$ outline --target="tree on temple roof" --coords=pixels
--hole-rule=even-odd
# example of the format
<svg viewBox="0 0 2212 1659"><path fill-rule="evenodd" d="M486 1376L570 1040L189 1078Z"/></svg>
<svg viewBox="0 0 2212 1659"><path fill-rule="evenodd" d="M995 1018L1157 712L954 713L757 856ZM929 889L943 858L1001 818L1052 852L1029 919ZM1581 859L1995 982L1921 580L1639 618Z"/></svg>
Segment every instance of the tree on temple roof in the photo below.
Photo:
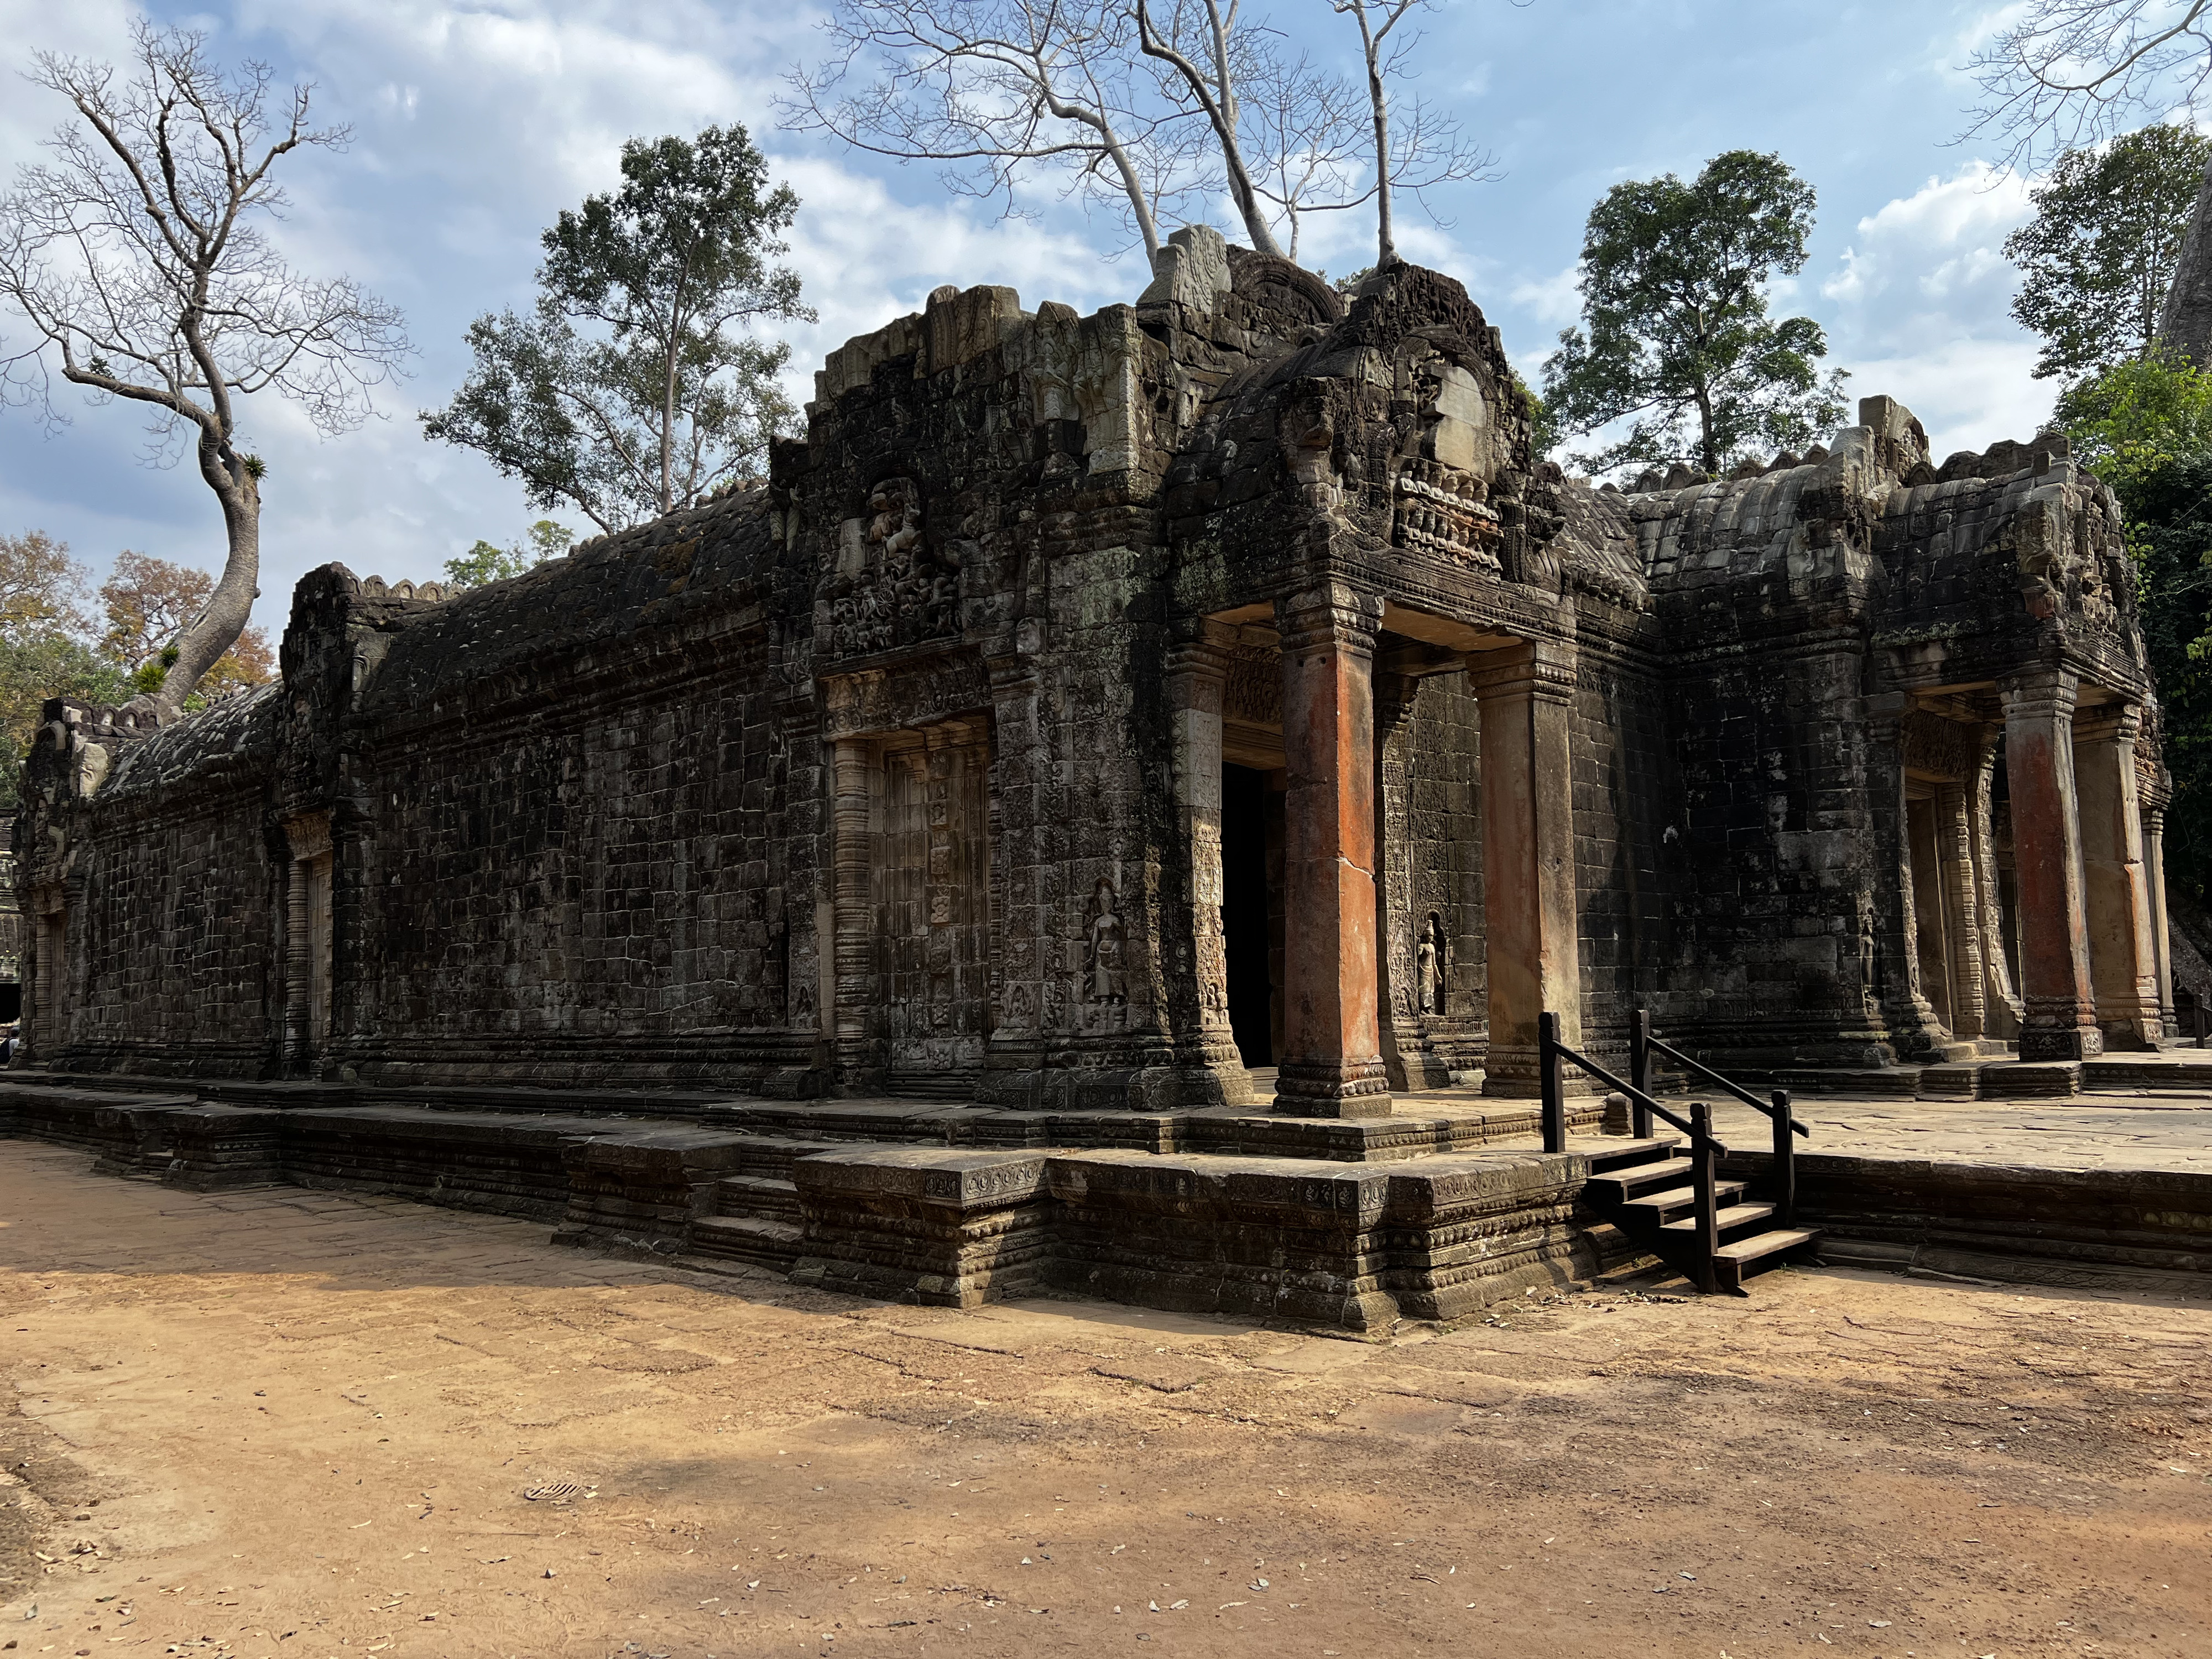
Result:
<svg viewBox="0 0 2212 1659"><path fill-rule="evenodd" d="M778 384L789 349L750 331L763 321L811 320L796 273L775 263L799 204L787 186L769 185L767 163L740 125L708 128L696 138L631 139L622 148L622 188L588 198L544 233L535 311L478 317L467 334L476 360L467 380L445 410L422 414L426 436L482 452L501 474L520 479L532 505L548 512L567 502L605 532L701 502L721 488L762 476L769 438L791 428L796 413Z"/></svg>
<svg viewBox="0 0 2212 1659"><path fill-rule="evenodd" d="M1589 214L1579 270L1585 327L1566 330L1546 365L1542 404L1565 434L1580 437L1626 420L1625 434L1574 461L1594 473L1680 462L1716 477L1753 453L1801 447L1843 416L1842 372L1819 370L1827 349L1824 331L1808 317L1770 318L1766 286L1772 277L1802 270L1815 204L1814 191L1777 156L1739 149L1717 155L1688 184L1674 175L1614 185Z"/></svg>

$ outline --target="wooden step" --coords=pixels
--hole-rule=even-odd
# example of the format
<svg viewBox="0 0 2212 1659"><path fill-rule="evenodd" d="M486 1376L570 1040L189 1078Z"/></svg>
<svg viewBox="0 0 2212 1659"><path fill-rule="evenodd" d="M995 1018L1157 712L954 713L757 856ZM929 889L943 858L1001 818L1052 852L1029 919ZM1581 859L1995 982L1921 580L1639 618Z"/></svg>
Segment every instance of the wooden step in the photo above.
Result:
<svg viewBox="0 0 2212 1659"><path fill-rule="evenodd" d="M1588 1178L1585 1189L1594 1200L1618 1204L1657 1188L1691 1180L1691 1164L1687 1159L1661 1158Z"/></svg>
<svg viewBox="0 0 2212 1659"><path fill-rule="evenodd" d="M1580 1152L1590 1161L1590 1175L1617 1175L1632 1164L1644 1164L1668 1156L1682 1142L1679 1134L1652 1134L1650 1139L1632 1139L1625 1134L1571 1134L1566 1142L1567 1152Z"/></svg>
<svg viewBox="0 0 2212 1659"><path fill-rule="evenodd" d="M715 1182L718 1214L722 1217L750 1217L800 1224L803 1216L795 1184L791 1180L749 1176L724 1177Z"/></svg>
<svg viewBox="0 0 2212 1659"><path fill-rule="evenodd" d="M1677 1188L1643 1195L1631 1200L1620 1207L1624 1217L1667 1223L1695 1204L1695 1188L1686 1181ZM1716 1182L1714 1190L1717 1206L1726 1207L1746 1192L1745 1183L1739 1182Z"/></svg>
<svg viewBox="0 0 2212 1659"><path fill-rule="evenodd" d="M1771 1219L1777 1212L1774 1205L1753 1202L1735 1205L1718 1209L1717 1215L1717 1235L1723 1237L1731 1231ZM1694 1237L1697 1231L1696 1218L1692 1217L1663 1223L1662 1231L1671 1235L1685 1235Z"/></svg>
<svg viewBox="0 0 2212 1659"><path fill-rule="evenodd" d="M1626 1173L1631 1167L1668 1158L1673 1148L1680 1145L1680 1137L1666 1135L1645 1139L1634 1139L1608 1136L1570 1138L1566 1144L1567 1152L1582 1155L1588 1158L1592 1175Z"/></svg>
<svg viewBox="0 0 2212 1659"><path fill-rule="evenodd" d="M1740 1289L1743 1279L1765 1267L1778 1265L1786 1255L1815 1246L1822 1235L1818 1230L1787 1229L1772 1231L1723 1245L1715 1252L1714 1262L1717 1278L1723 1289Z"/></svg>
<svg viewBox="0 0 2212 1659"><path fill-rule="evenodd" d="M694 1254L746 1261L787 1272L804 1251L805 1228L787 1223L750 1217L698 1217L691 1222L688 1249Z"/></svg>

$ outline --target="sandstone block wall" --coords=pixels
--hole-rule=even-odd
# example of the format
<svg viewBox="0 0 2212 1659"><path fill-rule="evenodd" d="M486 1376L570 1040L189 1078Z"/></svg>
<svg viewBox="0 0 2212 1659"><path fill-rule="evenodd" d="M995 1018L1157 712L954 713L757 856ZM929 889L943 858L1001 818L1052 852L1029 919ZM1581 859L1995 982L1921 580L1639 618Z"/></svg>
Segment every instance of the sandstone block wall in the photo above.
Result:
<svg viewBox="0 0 2212 1659"><path fill-rule="evenodd" d="M768 1097L903 1093L1043 1110L1265 1105L1237 1045L1279 1061L1312 1036L1285 1014L1285 965L1322 922L1285 899L1294 752L1372 767L1373 800L1337 802L1377 846L1369 955L1376 1026L1311 1066L1378 1066L1395 1091L1524 1073L1535 997L1561 1006L1591 1048L1615 1054L1639 1002L1674 1040L1744 1061L1859 1064L2044 1026L2142 1025L2106 926L2095 985L2062 1006L2066 935L2021 951L2002 732L2026 710L2084 707L2142 769L2142 810L2161 802L2154 715L2112 499L2050 443L1933 461L1910 413L1878 398L1826 448L1714 481L1682 476L1595 490L1539 458L1498 337L1456 283L1407 266L1342 297L1306 274L1188 231L1139 301L1085 317L996 288L938 291L925 308L830 355L802 439L776 445L767 484L592 544L520 578L454 596L325 567L295 593L278 684L155 732L124 713L57 702L28 759L16 878L28 930L32 1060L64 1068L410 1084L713 1085ZM1372 676L1371 718L1333 734L1285 731L1283 639L1322 595L1346 672ZM2090 890L2135 893L2122 790Z"/></svg>

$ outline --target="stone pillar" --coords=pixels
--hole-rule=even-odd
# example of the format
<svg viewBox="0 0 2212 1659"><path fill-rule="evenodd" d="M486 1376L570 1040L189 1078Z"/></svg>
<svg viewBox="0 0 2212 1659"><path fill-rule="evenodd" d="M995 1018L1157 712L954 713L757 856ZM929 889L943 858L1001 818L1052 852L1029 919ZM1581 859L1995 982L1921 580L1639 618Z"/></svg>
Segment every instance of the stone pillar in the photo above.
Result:
<svg viewBox="0 0 2212 1659"><path fill-rule="evenodd" d="M833 934L834 1037L838 1082L848 1090L870 1087L870 1017L878 998L872 885L874 748L866 738L839 737L833 744Z"/></svg>
<svg viewBox="0 0 2212 1659"><path fill-rule="evenodd" d="M1908 783L1906 797L1907 848L1911 878L1908 890L1914 933L1914 957L1920 993L1943 1032L1951 1032L1953 1018L1948 906L1943 885L1941 839L1933 785Z"/></svg>
<svg viewBox="0 0 2212 1659"><path fill-rule="evenodd" d="M59 884L38 889L32 900L33 934L29 959L30 1019L21 1028L29 1035L28 1048L32 1060L41 1066L52 1066L67 1037L66 997L68 977L68 913L66 891Z"/></svg>
<svg viewBox="0 0 2212 1659"><path fill-rule="evenodd" d="M1428 1018L1443 1013L1440 994L1432 1009L1423 997L1442 988L1424 981L1424 950L1433 977L1442 967L1439 947L1424 938L1428 920L1417 902L1416 874L1413 864L1408 749L1413 713L1422 681L1408 674L1378 672L1375 677L1377 834L1379 862L1377 891L1382 1048L1393 1090L1424 1090L1449 1085L1449 1073L1432 1049L1425 1027Z"/></svg>
<svg viewBox="0 0 2212 1659"><path fill-rule="evenodd" d="M1378 597L1331 581L1279 602L1284 683L1284 735L1289 787L1285 805L1285 1007L1275 1109L1279 1112L1322 1116L1383 1116L1392 1109L1378 1033L1372 658L1382 606Z"/></svg>
<svg viewBox="0 0 2212 1659"><path fill-rule="evenodd" d="M2133 706L2112 705L2083 712L2074 721L2074 757L2082 860L2084 916L2096 1018L2108 1048L2153 1048L2163 1033L2149 889L2144 866L2136 752L2142 716Z"/></svg>
<svg viewBox="0 0 2212 1659"><path fill-rule="evenodd" d="M1231 1030L1227 1003L1228 975L1222 915L1223 721L1229 653L1237 635L1232 625L1202 621L1194 636L1170 649L1165 682L1174 727L1176 814L1188 872L1188 908L1190 948L1188 973L1179 975L1172 1005L1179 1064L1212 1078L1212 1090L1224 1103L1249 1104L1255 1098Z"/></svg>
<svg viewBox="0 0 2212 1659"><path fill-rule="evenodd" d="M2008 962L2003 934L2003 915L1992 806L1992 796L1999 729L1992 725L1981 727L1975 771L1967 788L1967 812L1983 975L1983 1028L1984 1037L2017 1042L2021 1012Z"/></svg>
<svg viewBox="0 0 2212 1659"><path fill-rule="evenodd" d="M2163 869L2162 836L2166 806L2145 805L2142 810L2143 865L2150 900L2152 932L2161 1027L2167 1038L2179 1037L2179 1030L2174 1006L2169 927Z"/></svg>
<svg viewBox="0 0 2212 1659"><path fill-rule="evenodd" d="M1546 1010L1559 1015L1560 1041L1579 1046L1581 995L1573 830L1571 716L1577 656L1572 644L1538 641L1468 656L1468 681L1479 704L1489 1037L1485 1094L1526 1097L1538 1093L1538 1016Z"/></svg>
<svg viewBox="0 0 2212 1659"><path fill-rule="evenodd" d="M2081 828L2076 811L2072 723L2079 678L2069 670L2039 667L2002 683L2008 771L2019 900L2021 973L2024 1010L2020 1050L2023 1060L2084 1059L2104 1052L2092 994L2083 904Z"/></svg>
<svg viewBox="0 0 2212 1659"><path fill-rule="evenodd" d="M1067 979L1064 944L1054 933L1066 838L1058 830L1065 812L1053 734L1052 703L1042 661L1043 629L1033 617L1016 624L1013 649L989 659L993 738L990 786L991 865L997 907L993 921L999 1002L988 1048L979 1098L998 1106L1028 1110L1042 1104L1046 1024L1066 1008Z"/></svg>
<svg viewBox="0 0 2212 1659"><path fill-rule="evenodd" d="M1919 924L1910 848L1911 822L1904 769L1903 723L1911 707L1907 693L1885 693L1865 698L1868 733L1866 774L1871 818L1875 940L1882 1016L1898 1057L1916 1060L1940 1054L1943 1036L1935 1010L1923 993L1919 960Z"/></svg>
<svg viewBox="0 0 2212 1659"><path fill-rule="evenodd" d="M1973 860L1967 784L1961 780L1938 782L1933 801L1936 842L1946 919L1945 934L1949 952L1951 1031L1956 1038L1979 1042L1986 1030L1978 887Z"/></svg>

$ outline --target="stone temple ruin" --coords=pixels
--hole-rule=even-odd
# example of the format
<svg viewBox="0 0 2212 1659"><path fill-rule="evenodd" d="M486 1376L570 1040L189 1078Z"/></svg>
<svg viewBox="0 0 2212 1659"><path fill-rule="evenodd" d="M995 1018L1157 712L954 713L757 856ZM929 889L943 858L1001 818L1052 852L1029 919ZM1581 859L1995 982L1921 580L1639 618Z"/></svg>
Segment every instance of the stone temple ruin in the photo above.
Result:
<svg viewBox="0 0 2212 1659"><path fill-rule="evenodd" d="M1679 1048L1746 1078L1917 1073L1919 1087L1973 1095L1988 1069L2152 1047L2172 1021L2158 845L2166 783L2116 505L2052 438L1936 459L1911 413L1879 396L1827 444L1715 482L1677 473L1597 489L1540 459L1498 333L1450 278L1401 266L1345 300L1305 271L1182 231L1139 301L1085 316L991 286L956 291L830 356L801 440L777 444L768 484L590 544L520 578L453 596L323 567L296 590L276 683L154 731L108 709L54 702L28 761L17 882L30 933L15 1123L191 1185L252 1178L355 1182L561 1219L562 1237L769 1261L813 1281L960 1302L1038 1282L1361 1323L1463 1309L1531 1275L1587 1267L1610 1237L1582 1202L1590 1159L1502 1146L1533 1126L1539 1012L1596 1058L1619 1057L1638 1007Z"/></svg>

